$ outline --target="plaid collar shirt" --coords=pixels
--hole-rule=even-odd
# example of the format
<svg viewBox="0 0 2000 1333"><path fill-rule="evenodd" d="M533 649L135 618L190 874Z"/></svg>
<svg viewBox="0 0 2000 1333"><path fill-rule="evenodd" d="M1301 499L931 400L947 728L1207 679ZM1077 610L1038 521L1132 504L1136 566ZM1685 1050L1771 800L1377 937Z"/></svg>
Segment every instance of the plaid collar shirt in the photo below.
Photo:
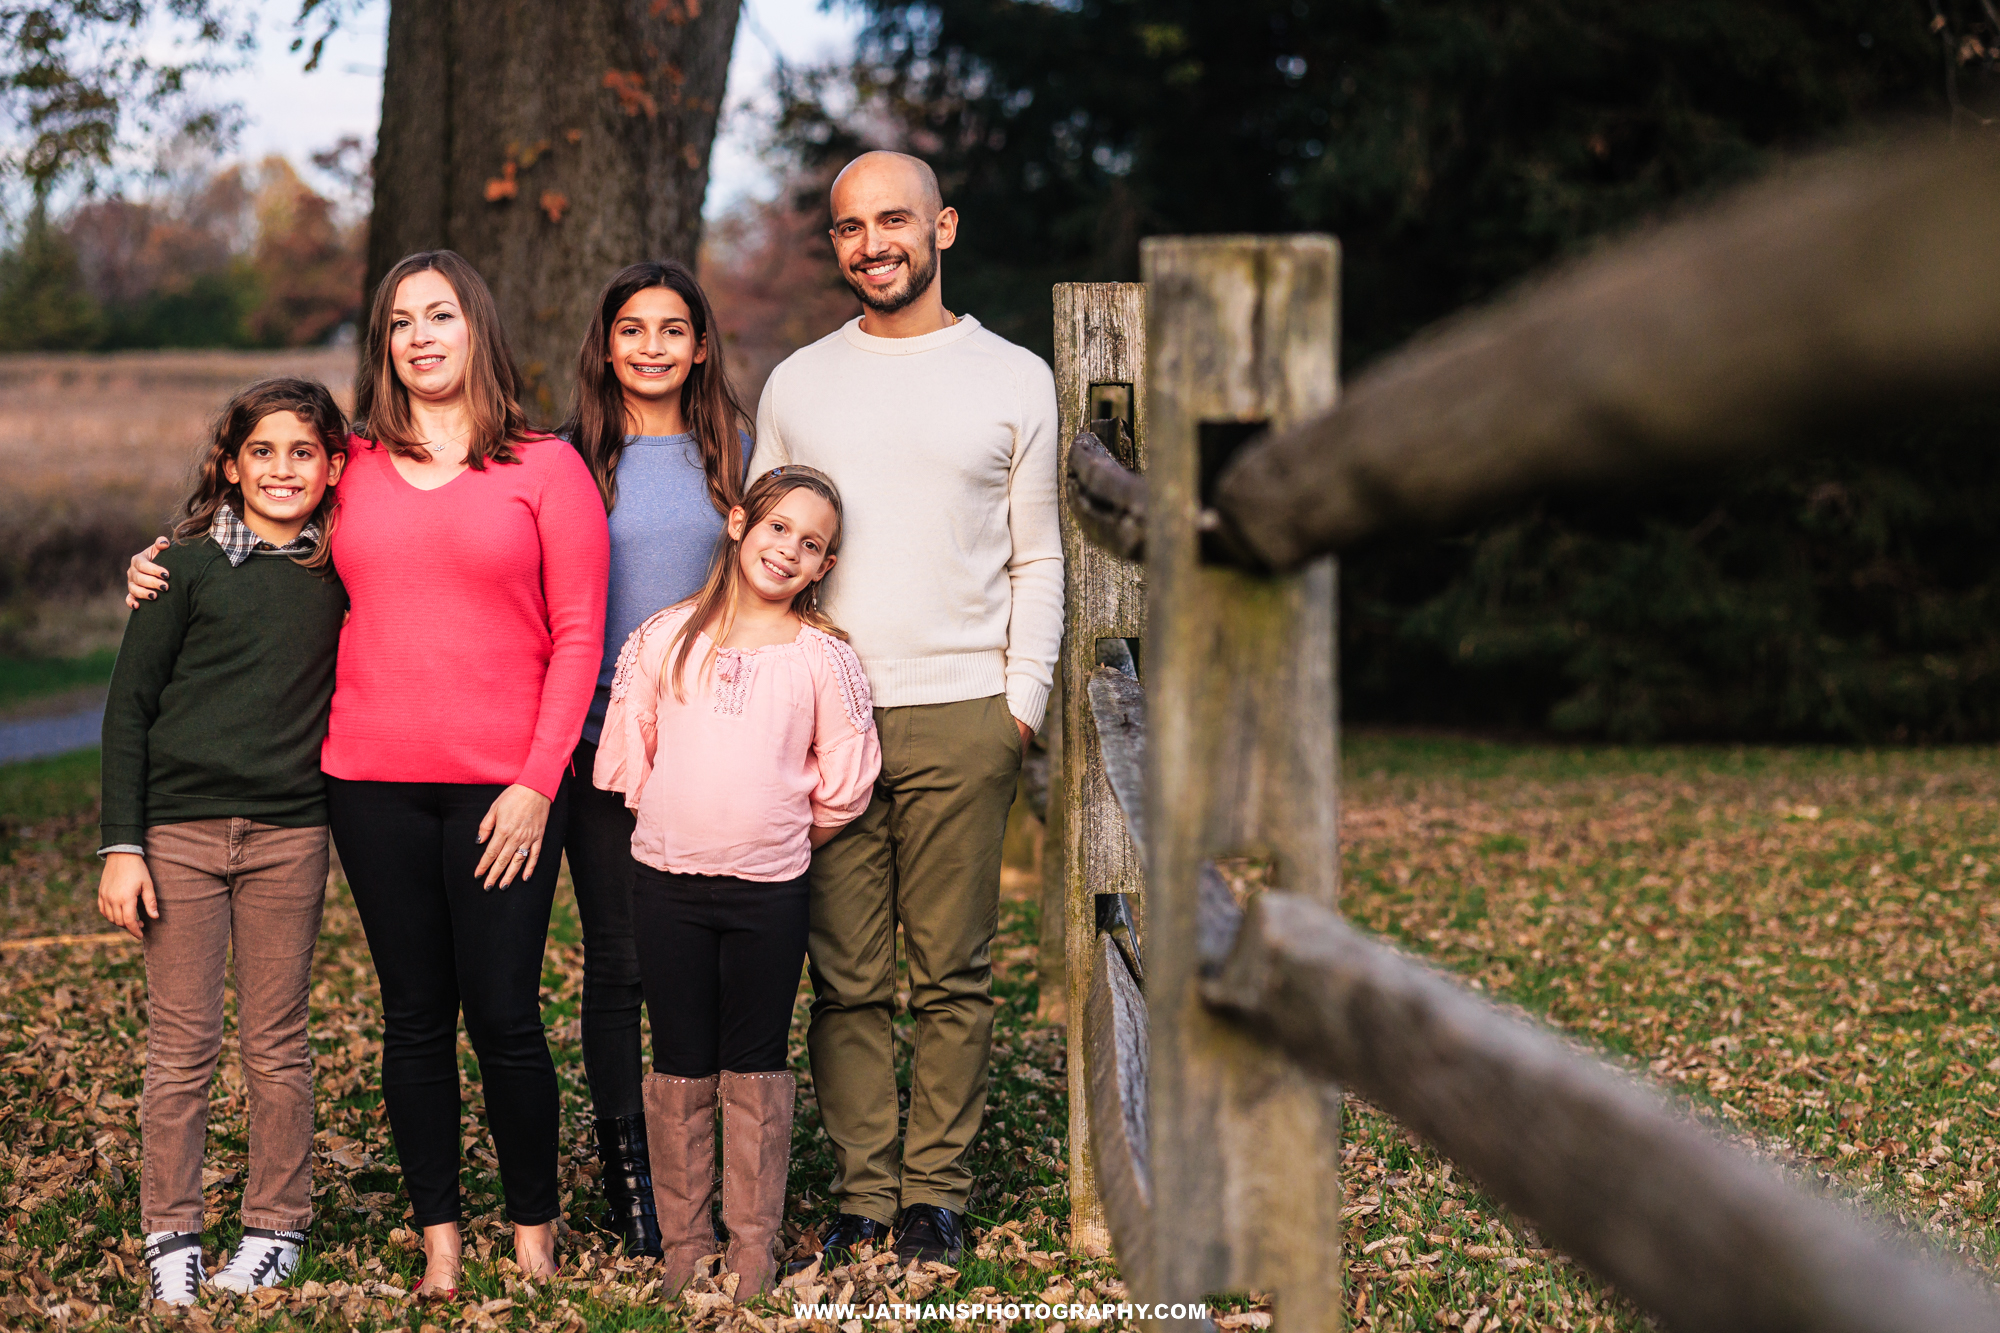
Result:
<svg viewBox="0 0 2000 1333"><path fill-rule="evenodd" d="M228 504L218 505L209 534L222 550L232 566L236 567L255 554L270 554L293 556L308 554L317 548L321 534L316 525L309 523L294 540L282 546L276 546L256 534Z"/></svg>

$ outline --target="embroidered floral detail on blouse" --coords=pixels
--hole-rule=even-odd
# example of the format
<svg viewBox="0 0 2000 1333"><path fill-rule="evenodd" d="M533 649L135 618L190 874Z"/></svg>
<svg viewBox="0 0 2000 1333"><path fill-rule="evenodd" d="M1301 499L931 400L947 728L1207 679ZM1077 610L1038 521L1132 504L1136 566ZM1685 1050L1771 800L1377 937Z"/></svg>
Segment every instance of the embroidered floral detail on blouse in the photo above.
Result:
<svg viewBox="0 0 2000 1333"><path fill-rule="evenodd" d="M630 680L645 640L651 630L673 612L669 608L656 613L641 624L628 638L621 650L615 666L609 694L609 701L622 701L629 692Z"/></svg>
<svg viewBox="0 0 2000 1333"><path fill-rule="evenodd" d="M715 660L716 695L715 712L725 715L740 715L749 697L752 682L756 673L756 654L734 649L722 649Z"/></svg>
<svg viewBox="0 0 2000 1333"><path fill-rule="evenodd" d="M822 631L807 626L806 634L819 642L823 656L839 687L847 714L857 733L864 733L874 725L871 689L857 656L847 643Z"/></svg>

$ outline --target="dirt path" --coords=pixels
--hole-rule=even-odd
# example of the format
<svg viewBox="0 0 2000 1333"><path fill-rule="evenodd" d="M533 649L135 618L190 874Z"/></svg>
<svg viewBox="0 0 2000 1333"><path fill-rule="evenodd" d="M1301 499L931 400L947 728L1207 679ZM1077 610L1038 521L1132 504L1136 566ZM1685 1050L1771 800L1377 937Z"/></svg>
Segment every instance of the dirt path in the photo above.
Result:
<svg viewBox="0 0 2000 1333"><path fill-rule="evenodd" d="M54 756L99 744L106 697L105 686L93 686L38 698L0 712L0 764Z"/></svg>

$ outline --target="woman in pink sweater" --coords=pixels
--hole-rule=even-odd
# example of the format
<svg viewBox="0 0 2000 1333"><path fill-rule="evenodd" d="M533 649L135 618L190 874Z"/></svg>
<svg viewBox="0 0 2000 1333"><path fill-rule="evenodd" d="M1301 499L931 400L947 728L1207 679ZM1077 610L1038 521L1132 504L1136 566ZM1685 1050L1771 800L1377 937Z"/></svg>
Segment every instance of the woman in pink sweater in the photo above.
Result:
<svg viewBox="0 0 2000 1333"><path fill-rule="evenodd" d="M537 1277L556 1272L558 1087L542 1024L538 986L567 810L566 772L594 691L602 647L608 560L606 512L588 468L568 443L530 431L518 402L519 382L489 288L455 252L412 254L389 271L374 295L356 383L356 420L330 542L352 609L341 636L328 730L322 750L332 834L371 947L384 1005L383 1097L428 1263L419 1296L451 1295L460 1273L460 1096L457 1039L459 1013L477 1055L518 1265ZM137 596L157 595L167 571L138 557L130 580Z"/></svg>
<svg viewBox="0 0 2000 1333"><path fill-rule="evenodd" d="M342 640L322 766L336 843L383 987L382 1093L428 1261L423 1289L444 1295L458 1284L458 1012L479 1060L517 1263L532 1276L556 1272L558 1092L542 1023L542 962L566 812L566 771L598 678L609 544L597 482L567 442L528 430L498 310L477 271L448 249L402 259L376 289L353 407L365 433L350 449L333 557L355 606Z"/></svg>
<svg viewBox="0 0 2000 1333"><path fill-rule="evenodd" d="M538 988L566 810L566 771L596 684L606 594L608 539L604 507L586 465L566 442L530 431L518 403L518 381L490 291L463 258L445 250L409 256L384 276L373 303L355 402L361 425L340 490L342 512L333 555L354 607L343 637L324 755L334 838L371 946L385 1005L383 1094L428 1261L423 1291L455 1290L459 1263L460 1096L456 1044L460 1008L479 1064L518 1264L532 1276L554 1273L559 1093L542 1023Z"/></svg>
<svg viewBox="0 0 2000 1333"><path fill-rule="evenodd" d="M806 951L810 852L867 808L882 760L869 689L856 655L818 607L819 582L836 561L841 519L838 494L823 473L787 466L759 478L732 512L703 590L643 623L625 644L614 674L592 780L636 811L632 916L646 1006L652 1018L654 1069L642 1086L667 1289L677 1290L718 1246L710 1218L716 1105L721 1100L724 1162L721 1215L729 1236L724 1269L739 1273L738 1300L770 1285L785 1196L795 1086L786 1060L786 1033Z"/></svg>

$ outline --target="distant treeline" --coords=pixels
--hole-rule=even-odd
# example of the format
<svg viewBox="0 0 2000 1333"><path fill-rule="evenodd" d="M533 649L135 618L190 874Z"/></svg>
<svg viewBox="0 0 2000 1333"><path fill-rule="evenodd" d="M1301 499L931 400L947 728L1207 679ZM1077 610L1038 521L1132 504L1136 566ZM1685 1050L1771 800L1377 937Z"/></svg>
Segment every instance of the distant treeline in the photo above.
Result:
<svg viewBox="0 0 2000 1333"><path fill-rule="evenodd" d="M180 181L151 199L113 197L85 201L57 220L39 205L26 218L0 260L0 350L43 351L160 348L279 348L321 344L355 322L360 310L365 222L340 220L335 203L312 189L283 158L271 157L251 168L240 165Z"/></svg>
<svg viewBox="0 0 2000 1333"><path fill-rule="evenodd" d="M1342 562L1343 701L1348 718L1635 739L1958 741L2000 738L2000 438L2000 405L1972 405L1925 413L1897 423L1868 423L1793 458L1642 495L1552 500L1464 535L1406 540L1355 553Z"/></svg>

